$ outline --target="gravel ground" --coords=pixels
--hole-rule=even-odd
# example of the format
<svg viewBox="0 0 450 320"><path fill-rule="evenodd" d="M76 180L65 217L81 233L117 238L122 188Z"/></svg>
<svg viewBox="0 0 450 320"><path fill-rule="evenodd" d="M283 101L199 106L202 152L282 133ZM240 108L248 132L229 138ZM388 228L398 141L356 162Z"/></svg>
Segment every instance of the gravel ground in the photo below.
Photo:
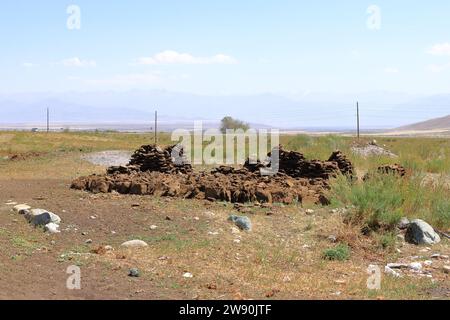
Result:
<svg viewBox="0 0 450 320"><path fill-rule="evenodd" d="M128 151L104 151L100 152L92 153L82 156L82 159L87 161L93 164L107 167L110 166L114 166L127 165L130 160L132 153Z"/></svg>

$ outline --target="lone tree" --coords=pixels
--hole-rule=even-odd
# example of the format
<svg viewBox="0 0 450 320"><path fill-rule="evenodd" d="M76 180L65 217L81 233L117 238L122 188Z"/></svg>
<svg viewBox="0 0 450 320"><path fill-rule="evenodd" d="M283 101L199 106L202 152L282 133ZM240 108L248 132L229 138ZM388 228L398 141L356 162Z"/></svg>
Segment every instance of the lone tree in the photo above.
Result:
<svg viewBox="0 0 450 320"><path fill-rule="evenodd" d="M236 130L237 129L242 129L245 131L249 129L250 128L249 124L234 118L227 116L228 117L224 117L221 121L221 126L220 128L221 132L225 134L228 129Z"/></svg>

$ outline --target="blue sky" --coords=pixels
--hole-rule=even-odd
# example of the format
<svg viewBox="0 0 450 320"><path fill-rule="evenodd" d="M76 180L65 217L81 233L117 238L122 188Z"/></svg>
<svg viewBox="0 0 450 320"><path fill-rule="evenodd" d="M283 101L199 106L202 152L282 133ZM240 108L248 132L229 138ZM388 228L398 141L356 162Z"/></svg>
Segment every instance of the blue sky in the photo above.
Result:
<svg viewBox="0 0 450 320"><path fill-rule="evenodd" d="M48 92L148 89L160 89L212 95L229 94L279 93L302 96L312 92L341 93L387 91L415 94L449 93L450 73L450 2L444 0L423 2L373 0L324 1L274 0L220 1L176 0L83 1L29 1L1 1L0 8L0 93L40 91ZM68 5L77 5L81 10L81 30L67 29ZM381 11L380 30L373 30L367 27L368 16L367 10L370 5L377 5Z"/></svg>

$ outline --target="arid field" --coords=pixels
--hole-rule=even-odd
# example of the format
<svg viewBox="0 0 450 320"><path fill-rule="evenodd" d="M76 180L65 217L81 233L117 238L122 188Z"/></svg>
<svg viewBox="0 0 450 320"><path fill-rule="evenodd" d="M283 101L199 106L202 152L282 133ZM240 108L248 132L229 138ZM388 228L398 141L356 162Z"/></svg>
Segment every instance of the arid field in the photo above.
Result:
<svg viewBox="0 0 450 320"><path fill-rule="evenodd" d="M450 299L449 240L443 235L439 244L419 246L405 242L396 226L401 218L422 219L444 234L450 231L450 138L367 137L358 142L353 137L293 135L282 136L279 141L288 150L300 151L309 159L326 159L334 150L341 150L355 166L357 179L351 182L340 176L331 182L331 189L326 192L332 204L325 206L307 203L259 205L245 204L238 207L228 202L149 196L127 195L115 193L96 194L70 189L71 182L80 176L105 173L106 166L92 164L89 160L92 153L104 151L124 151L128 155L142 145L154 143L152 134L100 133L40 133L5 131L0 134L0 299L27 299ZM50 234L32 226L19 214L12 210L13 203L49 210L62 218L59 234ZM396 163L404 166L408 174L404 178L375 174L377 166ZM81 269L81 290L70 290L66 288L67 268L73 264ZM399 278L383 271L388 263L415 263L421 263L421 270L401 269ZM380 290L368 289L369 265L379 266L381 273ZM253 226L251 231L240 231L228 218L231 214L248 216ZM120 245L127 240L143 239L149 246L142 248L125 248ZM374 154L364 151L373 138L379 147L393 154ZM161 134L159 142L163 146L173 144L165 134ZM139 277L129 277L129 271L134 268L139 270ZM376 176L364 182L362 178L369 172Z"/></svg>

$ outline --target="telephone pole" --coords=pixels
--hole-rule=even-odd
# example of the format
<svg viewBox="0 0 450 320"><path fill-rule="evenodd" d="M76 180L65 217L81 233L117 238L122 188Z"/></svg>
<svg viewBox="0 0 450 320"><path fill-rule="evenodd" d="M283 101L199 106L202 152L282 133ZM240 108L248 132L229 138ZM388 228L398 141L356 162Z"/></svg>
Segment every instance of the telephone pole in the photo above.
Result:
<svg viewBox="0 0 450 320"><path fill-rule="evenodd" d="M357 102L357 129L357 138L359 141L360 137L360 119L359 106L359 102Z"/></svg>
<svg viewBox="0 0 450 320"><path fill-rule="evenodd" d="M50 124L49 119L49 109L47 106L47 133L49 133L50 127L49 122Z"/></svg>
<svg viewBox="0 0 450 320"><path fill-rule="evenodd" d="M155 112L155 118L154 133L155 137L154 138L155 141L155 145L158 144L158 115L156 110Z"/></svg>

